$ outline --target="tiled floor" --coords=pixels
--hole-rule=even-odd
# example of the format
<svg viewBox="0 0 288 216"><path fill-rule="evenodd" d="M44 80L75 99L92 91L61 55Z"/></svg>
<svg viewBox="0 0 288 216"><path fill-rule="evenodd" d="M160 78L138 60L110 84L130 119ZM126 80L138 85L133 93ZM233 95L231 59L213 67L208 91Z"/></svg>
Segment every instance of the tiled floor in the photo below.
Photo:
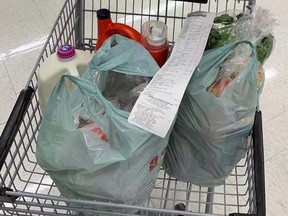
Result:
<svg viewBox="0 0 288 216"><path fill-rule="evenodd" d="M264 129L266 181L267 216L284 216L288 214L288 152L286 146L288 138L288 70L287 55L288 45L288 22L287 17L288 7L288 3L278 0L260 0L256 4L269 8L279 22L279 26L275 33L277 43L273 54L265 65L266 73L266 80L264 92L261 98L261 109L263 113ZM1 99L0 108L0 133L1 133L16 99L18 94L24 86L41 49L64 0L0 0L1 15L0 22L0 95Z"/></svg>

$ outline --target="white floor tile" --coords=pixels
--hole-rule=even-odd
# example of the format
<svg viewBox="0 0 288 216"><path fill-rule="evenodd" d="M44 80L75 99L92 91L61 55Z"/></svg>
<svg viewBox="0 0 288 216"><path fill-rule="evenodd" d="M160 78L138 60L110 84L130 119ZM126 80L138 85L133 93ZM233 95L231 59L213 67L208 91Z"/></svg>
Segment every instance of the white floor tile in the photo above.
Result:
<svg viewBox="0 0 288 216"><path fill-rule="evenodd" d="M265 160L267 160L283 151L287 149L287 145L288 135L287 131L288 123L287 118L288 120L288 112L286 112L268 122L266 122L263 126L264 147L265 156Z"/></svg>
<svg viewBox="0 0 288 216"><path fill-rule="evenodd" d="M266 8L267 8L275 15L280 15L284 14L288 11L287 2L282 1L278 0L258 0L260 1L256 1L256 5L259 6Z"/></svg>
<svg viewBox="0 0 288 216"><path fill-rule="evenodd" d="M17 93L23 88L27 81L30 75L45 41L48 35L49 29L46 23L42 17L37 17L37 19L27 19L23 21L15 23L5 27L6 31L3 32L4 28L0 26L0 32L2 33L0 36L0 41L5 41L5 43L0 43L0 50L2 51L1 55L4 63L13 85Z"/></svg>
<svg viewBox="0 0 288 216"><path fill-rule="evenodd" d="M154 208L174 209L175 205L179 203L184 203L188 209L188 211L197 212L201 212L205 211L205 207L204 203L206 199L207 190L202 189L202 193L198 192L194 192L190 193L190 196L186 191L188 190L187 185L187 183L182 182L178 181L175 186L175 182L174 180L170 181L170 186L169 184L167 179L163 185L163 181L156 186L157 188L153 190L151 195L152 199L151 199ZM200 188L194 185L191 189L189 190L194 191L200 190L198 189ZM161 189L164 187L165 188L169 187L169 191ZM186 203L186 202L186 201L190 203Z"/></svg>
<svg viewBox="0 0 288 216"><path fill-rule="evenodd" d="M282 14L278 15L277 15L274 13L273 13L275 16L278 22L279 28L282 29L284 30L282 31L287 31L288 23L287 17L287 13ZM286 7L288 10L287 4Z"/></svg>
<svg viewBox="0 0 288 216"><path fill-rule="evenodd" d="M264 126L263 133L264 139L265 159L267 160L286 149L286 142L288 135L285 126L287 125L288 113L288 97L287 93L288 89L288 74L287 70L288 64L286 60L287 58L287 51L288 47L287 42L288 38L287 33L288 33L287 29L288 25L286 13L283 15L283 11L288 10L288 7L278 7L283 2L278 1L274 1L273 4L269 3L271 12L274 13L279 25L274 32L276 43L272 54L268 61L264 64L266 79L263 93L260 100L260 109L262 109ZM267 6L268 1L258 1L260 5ZM277 9L274 5L278 5Z"/></svg>
<svg viewBox="0 0 288 216"><path fill-rule="evenodd" d="M240 212L241 213L247 213L249 208L249 204L247 203L248 195L246 195L244 190L240 190L243 189L240 187L237 189L241 191L237 191L236 187L233 185L226 185L225 188L225 196L224 193L224 186L219 186L214 189L215 194L213 198L213 204L214 202L213 210L213 214L222 215L227 215ZM245 188L247 187L246 185ZM223 205L225 204L226 206ZM238 208L239 205L239 210Z"/></svg>
<svg viewBox="0 0 288 216"><path fill-rule="evenodd" d="M5 123L1 124L0 125L0 136L1 136L3 129L4 131Z"/></svg>
<svg viewBox="0 0 288 216"><path fill-rule="evenodd" d="M26 52L21 53L13 57L10 57L5 60L4 61L5 64L12 83L16 93L19 93L25 86L37 60L40 52L42 48L41 47L34 50Z"/></svg>
<svg viewBox="0 0 288 216"><path fill-rule="evenodd" d="M0 78L4 76L7 76L7 72L4 64L2 59L0 57Z"/></svg>
<svg viewBox="0 0 288 216"><path fill-rule="evenodd" d="M288 186L287 188L288 182L288 163L287 165L288 157L288 151L284 151L280 153L280 154L266 162L266 198L267 212L267 216L283 216L287 215L288 209Z"/></svg>
<svg viewBox="0 0 288 216"><path fill-rule="evenodd" d="M16 95L13 88L12 84L8 76L7 76L0 78L0 96L2 103L0 103L0 124L6 122L11 112L13 107L16 100Z"/></svg>
<svg viewBox="0 0 288 216"><path fill-rule="evenodd" d="M264 90L261 96L260 101L260 109L262 110L263 114L263 122L268 122L272 119L278 116L288 110L288 97L287 92L288 88L287 79L281 79L280 77L276 79L278 80L272 80L268 82L268 80L264 85ZM275 66L274 68L271 68L271 73L275 73L273 71L276 67L277 63L273 63Z"/></svg>
<svg viewBox="0 0 288 216"><path fill-rule="evenodd" d="M49 30L48 26L42 17L40 16L34 18L26 19L26 20L9 25L5 26L0 26L0 42L1 40L0 46L1 56L4 61L8 57L14 56L22 52L26 52L36 47L43 47L43 45L46 40Z"/></svg>
<svg viewBox="0 0 288 216"><path fill-rule="evenodd" d="M0 0L1 16L0 26L7 25L24 20L28 18L39 16L40 14L35 5L33 1L34 0L20 0L22 1L16 0Z"/></svg>
<svg viewBox="0 0 288 216"><path fill-rule="evenodd" d="M176 204L181 203L185 204L188 211L194 212L196 213L200 212L205 213L206 203L208 201L213 204L213 214L220 215L227 215L230 213L237 213L238 211L243 213L247 213L249 206L246 200L248 197L243 190L239 193L237 198L237 191L235 185L226 185L225 190L223 186L219 186L215 188L215 193L212 200L207 200L207 188L201 188L201 193L199 187L194 185L189 189L192 191L190 194L185 191L188 190L186 183L178 181L176 187L174 181L170 181L170 191L159 189L164 186L160 183L156 186L158 188L153 190L152 195L152 207L156 208L160 208L173 209ZM173 192L175 188L177 188L177 192ZM165 189L168 185L164 185ZM237 205L240 205L239 210ZM224 190L225 192L226 195L224 195Z"/></svg>
<svg viewBox="0 0 288 216"><path fill-rule="evenodd" d="M64 0L34 0L35 3L40 12L44 18L49 27L52 28L53 24L54 24L59 13L64 3Z"/></svg>
<svg viewBox="0 0 288 216"><path fill-rule="evenodd" d="M274 30L275 36L276 41L274 49L272 54L266 63L264 63L265 74L266 78L264 86L264 90L260 100L260 107L263 112L263 121L266 122L274 118L279 115L288 110L288 97L287 93L288 87L288 72L286 68L288 67L287 58L288 56L287 51L288 47L287 43L288 39L287 32L288 25L286 25L282 16L278 16L276 17L279 22L279 27Z"/></svg>

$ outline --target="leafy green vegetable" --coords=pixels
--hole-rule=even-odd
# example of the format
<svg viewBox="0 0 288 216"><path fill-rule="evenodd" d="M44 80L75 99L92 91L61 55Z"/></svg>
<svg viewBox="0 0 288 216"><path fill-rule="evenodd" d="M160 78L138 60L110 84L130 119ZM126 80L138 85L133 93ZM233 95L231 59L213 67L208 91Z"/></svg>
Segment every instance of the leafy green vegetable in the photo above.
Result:
<svg viewBox="0 0 288 216"><path fill-rule="evenodd" d="M221 24L222 24L225 26L218 29L212 29L209 35L208 41L206 46L206 50L207 50L219 47L226 45L229 38L230 34L232 30L232 25L235 19L228 14L222 14L214 19L214 23Z"/></svg>
<svg viewBox="0 0 288 216"><path fill-rule="evenodd" d="M228 40L232 30L232 25L227 25L229 26L225 26L219 29L212 29L210 32L207 43L206 48L206 50L215 48L223 46L227 44Z"/></svg>
<svg viewBox="0 0 288 216"><path fill-rule="evenodd" d="M234 18L227 14L223 14L219 16L214 19L214 23L221 23L227 25L232 24L234 22Z"/></svg>
<svg viewBox="0 0 288 216"><path fill-rule="evenodd" d="M233 26L234 18L228 15L228 14L224 14L220 16L219 16L214 19L214 23L219 23L223 24L223 27L212 29L210 32L205 50L207 50L219 47L226 45L229 41L231 34L233 30ZM261 64L263 64L266 59L270 56L273 48L274 42L274 38L272 35L266 36L268 37L263 38L261 42L257 46L257 53L258 59ZM241 13L236 16L237 20L238 20L244 16L244 15L245 14Z"/></svg>
<svg viewBox="0 0 288 216"><path fill-rule="evenodd" d="M257 45L256 49L259 62L262 64L263 64L266 59L270 56L273 48L274 42L274 38L271 34L268 36L263 38L259 45Z"/></svg>

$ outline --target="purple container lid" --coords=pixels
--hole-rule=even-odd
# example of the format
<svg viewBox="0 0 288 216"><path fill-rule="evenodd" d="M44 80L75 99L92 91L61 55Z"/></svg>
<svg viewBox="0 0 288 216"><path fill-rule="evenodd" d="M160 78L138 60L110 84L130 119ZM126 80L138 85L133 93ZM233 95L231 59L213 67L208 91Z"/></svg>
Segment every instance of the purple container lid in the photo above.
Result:
<svg viewBox="0 0 288 216"><path fill-rule="evenodd" d="M59 47L58 46L57 52L57 56L61 59L67 59L73 57L75 54L75 50L73 46L69 44L64 44L66 45L63 45Z"/></svg>

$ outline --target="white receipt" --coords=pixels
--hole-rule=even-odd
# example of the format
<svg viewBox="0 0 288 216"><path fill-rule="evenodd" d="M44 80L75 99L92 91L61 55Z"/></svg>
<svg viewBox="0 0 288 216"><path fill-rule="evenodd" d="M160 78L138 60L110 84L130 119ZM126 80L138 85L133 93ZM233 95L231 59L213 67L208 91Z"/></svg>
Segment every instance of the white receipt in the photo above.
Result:
<svg viewBox="0 0 288 216"><path fill-rule="evenodd" d="M169 59L163 67L158 71L149 84L142 93L135 104L128 119L128 122L154 134L163 138L166 136L177 114L179 106L185 91L193 73L200 61L202 57L213 22L215 15L215 13L197 12L189 14L186 18L180 34L174 46L173 50Z"/></svg>

